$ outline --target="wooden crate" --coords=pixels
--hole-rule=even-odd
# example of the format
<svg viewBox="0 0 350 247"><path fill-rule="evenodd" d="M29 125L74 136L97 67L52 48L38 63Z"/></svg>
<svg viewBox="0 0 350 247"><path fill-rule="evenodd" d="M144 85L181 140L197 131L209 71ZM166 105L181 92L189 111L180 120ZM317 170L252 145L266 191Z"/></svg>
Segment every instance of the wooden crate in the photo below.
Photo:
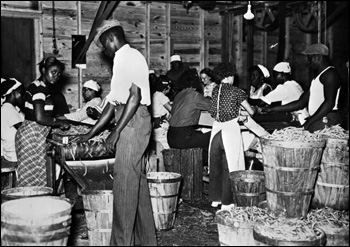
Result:
<svg viewBox="0 0 350 247"><path fill-rule="evenodd" d="M180 188L180 196L183 200L194 201L192 200L202 199L203 177L203 157L202 155L203 151L201 148L183 149L176 149L172 148L170 149L166 149L162 151L164 159L164 163L165 171L178 173L182 175L182 180Z"/></svg>

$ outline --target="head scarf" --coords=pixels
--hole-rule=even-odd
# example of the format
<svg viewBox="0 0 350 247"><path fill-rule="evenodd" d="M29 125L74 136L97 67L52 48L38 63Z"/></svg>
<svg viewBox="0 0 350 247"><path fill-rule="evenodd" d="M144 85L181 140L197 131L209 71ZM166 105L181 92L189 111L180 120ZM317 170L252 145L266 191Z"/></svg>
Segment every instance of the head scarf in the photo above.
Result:
<svg viewBox="0 0 350 247"><path fill-rule="evenodd" d="M257 65L263 74L265 78L271 77L270 76L270 74L267 68L262 65L259 64Z"/></svg>
<svg viewBox="0 0 350 247"><path fill-rule="evenodd" d="M11 80L15 81L15 84L6 91L1 97L1 104L2 106L5 101L6 99L6 96L10 94L15 90L22 85L19 81L14 78L10 78L9 80ZM1 83L5 82L7 80L1 80Z"/></svg>

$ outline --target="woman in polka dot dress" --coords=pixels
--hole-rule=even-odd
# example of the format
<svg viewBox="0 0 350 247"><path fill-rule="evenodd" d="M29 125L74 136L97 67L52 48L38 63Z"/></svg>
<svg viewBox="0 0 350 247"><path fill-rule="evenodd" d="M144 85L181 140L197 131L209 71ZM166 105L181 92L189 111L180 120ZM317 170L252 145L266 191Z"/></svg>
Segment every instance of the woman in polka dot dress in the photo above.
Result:
<svg viewBox="0 0 350 247"><path fill-rule="evenodd" d="M245 170L243 144L240 127L238 121L239 113L241 106L251 115L254 115L254 110L248 102L248 95L241 89L233 85L236 70L234 64L228 63L222 63L213 69L214 77L219 85L215 87L212 93L212 103L209 111L211 115L215 120L212 127L209 150L209 199L213 202L211 206L216 207L222 203L222 208L234 202L229 175L229 173L239 170Z"/></svg>

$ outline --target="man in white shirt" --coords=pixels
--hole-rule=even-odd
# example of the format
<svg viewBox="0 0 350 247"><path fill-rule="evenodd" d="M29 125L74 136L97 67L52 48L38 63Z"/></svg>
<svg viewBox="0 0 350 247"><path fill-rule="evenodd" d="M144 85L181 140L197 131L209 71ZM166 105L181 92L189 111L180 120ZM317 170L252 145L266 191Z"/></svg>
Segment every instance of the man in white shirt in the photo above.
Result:
<svg viewBox="0 0 350 247"><path fill-rule="evenodd" d="M328 56L329 56L329 50L327 46L323 44L313 44L304 51L302 53L307 56L307 64L313 75L313 79L310 88L302 94L299 99L282 106L278 106L265 109L268 111L293 111L301 109L307 106L310 117L306 118L306 122L301 126L303 127L311 132L342 123L341 117L339 113L337 104L341 85L341 78L337 70L332 66Z"/></svg>
<svg viewBox="0 0 350 247"><path fill-rule="evenodd" d="M151 116L147 108L151 103L149 80L149 68L143 55L126 43L124 31L119 22L115 20L104 20L95 37L96 45L104 48L104 53L113 59L113 73L111 81L110 91L106 98L108 102L99 119L90 132L85 135L80 136L79 142L84 142L91 138L110 122L111 118L115 115L115 126L106 140L108 150L115 150L115 154L113 194L113 216L110 246L146 245L157 246L155 227L149 190L145 172L145 165L143 155L149 143L151 132Z"/></svg>
<svg viewBox="0 0 350 247"><path fill-rule="evenodd" d="M287 62L281 62L276 64L273 70L273 74L275 81L276 88L272 91L266 95L261 97L260 99L269 105L274 102L281 102L281 105L284 105L296 100L298 100L304 91L303 90L299 83L291 79L292 77L290 64ZM305 107L298 111L291 112L297 121L302 125L306 121L305 118L309 116L307 111Z"/></svg>

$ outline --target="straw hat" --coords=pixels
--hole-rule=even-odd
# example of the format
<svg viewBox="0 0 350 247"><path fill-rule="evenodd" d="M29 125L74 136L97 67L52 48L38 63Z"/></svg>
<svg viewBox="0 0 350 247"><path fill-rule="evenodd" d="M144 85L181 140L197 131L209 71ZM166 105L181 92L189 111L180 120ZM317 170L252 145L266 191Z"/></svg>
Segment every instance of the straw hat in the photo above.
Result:
<svg viewBox="0 0 350 247"><path fill-rule="evenodd" d="M102 34L109 29L116 26L121 26L119 21L115 20L104 20L101 25L97 30L97 32L95 36L94 41L98 47L102 47L102 45L99 39Z"/></svg>

